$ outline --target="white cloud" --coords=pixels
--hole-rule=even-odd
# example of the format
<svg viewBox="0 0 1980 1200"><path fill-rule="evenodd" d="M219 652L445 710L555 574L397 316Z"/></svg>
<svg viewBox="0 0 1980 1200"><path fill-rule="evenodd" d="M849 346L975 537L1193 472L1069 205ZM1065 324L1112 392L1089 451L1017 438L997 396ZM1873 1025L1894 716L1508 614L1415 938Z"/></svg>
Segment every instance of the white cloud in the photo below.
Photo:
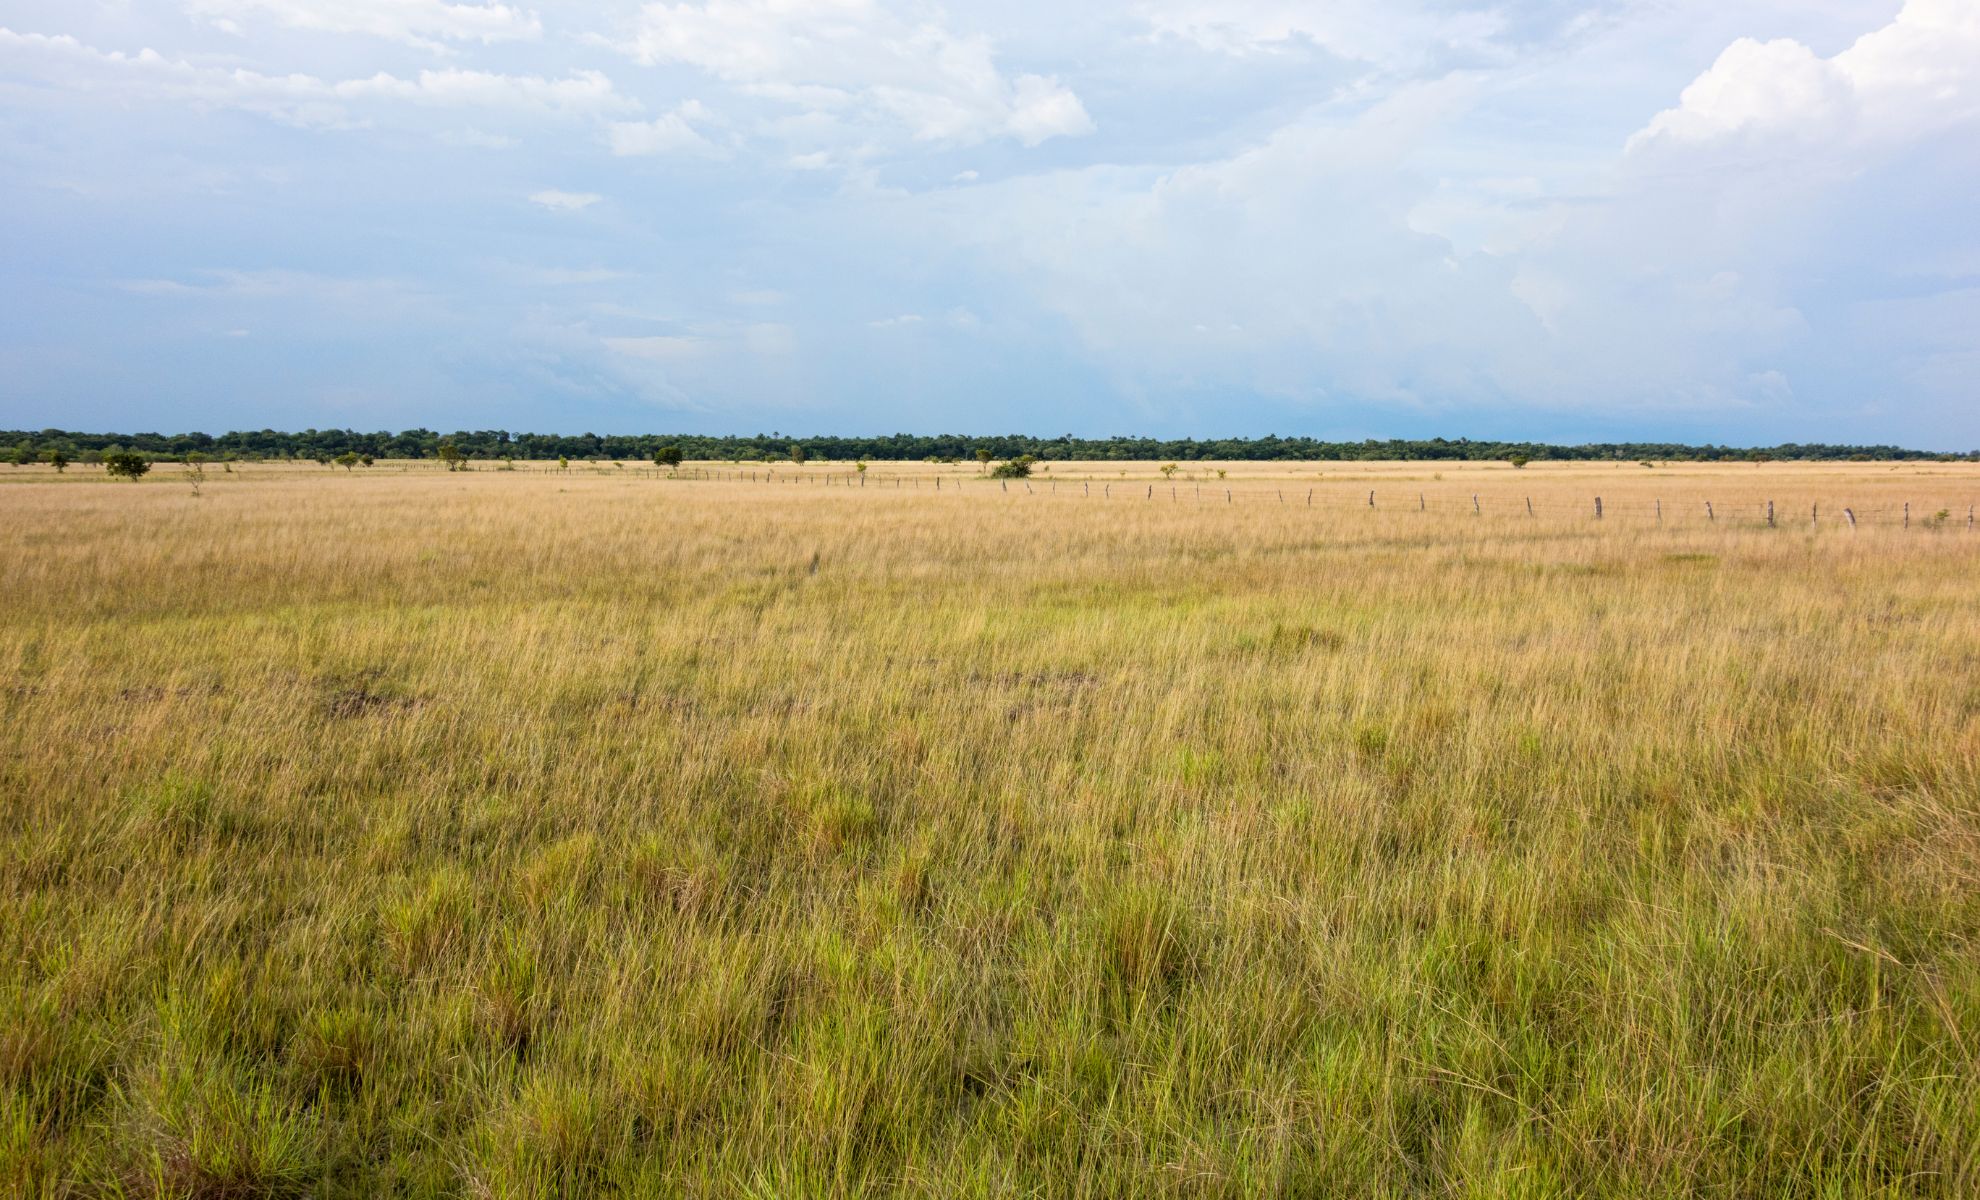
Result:
<svg viewBox="0 0 1980 1200"><path fill-rule="evenodd" d="M913 326L923 323L924 319L921 315L910 313L869 321L868 326L875 329L886 329Z"/></svg>
<svg viewBox="0 0 1980 1200"><path fill-rule="evenodd" d="M1980 116L1980 4L1970 0L1908 0L1894 20L1830 58L1823 58L1799 41L1738 39L1682 93L1678 106L1658 114L1632 142L1633 149L1663 142L1700 143L1736 135L1758 136L1777 134L1805 138L1871 138L1912 137Z"/></svg>
<svg viewBox="0 0 1980 1200"><path fill-rule="evenodd" d="M1007 136L1030 147L1050 138L1090 133L1094 126L1079 98L1056 79L1030 73L1008 78L998 67L989 38L956 33L930 20L911 19L874 0L708 0L704 3L647 4L622 50L646 64L678 63L698 68L753 98L832 117L811 130L828 135L843 128L895 131L921 143L970 144Z"/></svg>
<svg viewBox="0 0 1980 1200"><path fill-rule="evenodd" d="M709 113L699 102L690 100L671 111L649 121L614 122L608 130L608 139L613 155L621 157L629 157L680 154L713 154L718 148L695 128L693 122L708 119Z"/></svg>
<svg viewBox="0 0 1980 1200"><path fill-rule="evenodd" d="M306 74L270 75L239 68L210 67L165 57L148 48L133 54L97 49L69 36L22 34L0 26L0 58L12 59L51 85L98 95L119 95L129 100L169 100L207 107L239 108L300 125L337 127L359 124L351 109L383 102L450 108L548 112L566 114L623 111L634 103L617 92L604 74L585 70L560 79L459 69L425 70L410 78L381 72L364 78L329 80Z"/></svg>
<svg viewBox="0 0 1980 1200"><path fill-rule="evenodd" d="M572 212L584 209L599 202L604 197L595 193L577 193L551 189L547 189L532 194L529 198L533 203L554 211Z"/></svg>
<svg viewBox="0 0 1980 1200"><path fill-rule="evenodd" d="M334 33L364 34L419 45L434 46L434 39L488 43L540 38L542 27L535 14L500 4L452 3L441 0L186 0L188 12L211 19L224 32L240 35L243 21L259 14L291 27Z"/></svg>

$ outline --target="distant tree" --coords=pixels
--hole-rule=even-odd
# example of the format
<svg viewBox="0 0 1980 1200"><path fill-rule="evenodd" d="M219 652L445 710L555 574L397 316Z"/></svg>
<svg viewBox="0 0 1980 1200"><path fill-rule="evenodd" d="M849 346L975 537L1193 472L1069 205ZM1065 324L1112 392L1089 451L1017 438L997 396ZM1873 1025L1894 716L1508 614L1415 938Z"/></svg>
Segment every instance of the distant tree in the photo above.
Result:
<svg viewBox="0 0 1980 1200"><path fill-rule="evenodd" d="M1516 453L1509 456L1507 460L1514 469L1524 469L1531 461L1530 456L1522 453Z"/></svg>
<svg viewBox="0 0 1980 1200"><path fill-rule="evenodd" d="M50 452L48 461L59 474L64 472L70 463L68 458L60 449Z"/></svg>
<svg viewBox="0 0 1980 1200"><path fill-rule="evenodd" d="M348 474L361 460L360 456L352 451L346 451L338 456L334 461L345 468Z"/></svg>
<svg viewBox="0 0 1980 1200"><path fill-rule="evenodd" d="M461 470L464 462L462 453L455 443L450 440L441 442L436 450L436 454L450 472Z"/></svg>
<svg viewBox="0 0 1980 1200"><path fill-rule="evenodd" d="M868 463L862 460L854 463L857 472L864 474L868 469Z"/></svg>
<svg viewBox="0 0 1980 1200"><path fill-rule="evenodd" d="M558 462L560 470L568 470L569 466L569 457L559 455Z"/></svg>
<svg viewBox="0 0 1980 1200"><path fill-rule="evenodd" d="M678 468L683 460L683 453L679 446L670 444L658 448L653 451L652 460L656 465L671 469Z"/></svg>
<svg viewBox="0 0 1980 1200"><path fill-rule="evenodd" d="M1024 478L1029 476L1037 460L1031 455L1022 455L999 464L991 474L993 478L1009 479L1014 478Z"/></svg>
<svg viewBox="0 0 1980 1200"><path fill-rule="evenodd" d="M803 465L807 460L808 454L804 447L793 442L788 448L788 456L794 464Z"/></svg>
<svg viewBox="0 0 1980 1200"><path fill-rule="evenodd" d="M372 455L367 453L359 456L359 462L367 468L372 466L375 460Z"/></svg>
<svg viewBox="0 0 1980 1200"><path fill-rule="evenodd" d="M22 467L37 462L37 455L28 445L22 444L13 451L10 460L15 467Z"/></svg>
<svg viewBox="0 0 1980 1200"><path fill-rule="evenodd" d="M1175 462L1169 462L1162 465L1159 469L1166 479L1173 479L1174 475L1179 468L1179 464Z"/></svg>
<svg viewBox="0 0 1980 1200"><path fill-rule="evenodd" d="M146 474L151 468L150 462L142 456L132 452L124 451L103 455L103 463L107 474L112 477L127 478L134 481Z"/></svg>
<svg viewBox="0 0 1980 1200"><path fill-rule="evenodd" d="M987 448L978 448L975 452L975 458L981 466L987 466L993 457L991 451Z"/></svg>

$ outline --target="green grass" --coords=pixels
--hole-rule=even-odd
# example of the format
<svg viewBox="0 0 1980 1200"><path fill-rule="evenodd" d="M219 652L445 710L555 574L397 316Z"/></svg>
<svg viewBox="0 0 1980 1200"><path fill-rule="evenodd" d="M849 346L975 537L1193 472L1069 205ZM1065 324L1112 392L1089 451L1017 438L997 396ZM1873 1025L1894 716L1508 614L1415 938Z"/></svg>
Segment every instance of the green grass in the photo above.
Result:
<svg viewBox="0 0 1980 1200"><path fill-rule="evenodd" d="M0 1194L36 1196L1956 1196L1980 1193L1980 617L1970 599L1977 544L1950 530L1864 533L1313 515L1300 508L1131 505L488 475L227 482L198 499L146 484L10 488L0 647Z"/></svg>

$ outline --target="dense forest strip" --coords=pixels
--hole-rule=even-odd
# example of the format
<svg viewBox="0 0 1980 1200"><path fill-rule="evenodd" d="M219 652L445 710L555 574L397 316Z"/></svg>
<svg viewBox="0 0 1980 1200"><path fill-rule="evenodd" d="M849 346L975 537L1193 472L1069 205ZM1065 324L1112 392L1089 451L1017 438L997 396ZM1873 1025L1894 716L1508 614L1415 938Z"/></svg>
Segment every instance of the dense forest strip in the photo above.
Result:
<svg viewBox="0 0 1980 1200"><path fill-rule="evenodd" d="M1197 439L1036 437L1025 435L936 435L832 436L640 434L623 435L514 433L504 430L438 432L417 427L396 433L332 429L235 431L222 434L88 433L59 430L0 431L0 457L23 463L48 459L58 452L72 461L92 461L119 451L173 459L196 453L215 458L329 460L346 453L386 458L437 458L448 445L470 459L546 459L645 460L664 448L677 448L685 458L742 461L803 457L834 460L967 460L985 455L999 460L1028 455L1040 460L1172 460L1265 461L1490 460L1835 461L1980 460L1980 449L1952 455L1887 445L1783 444L1765 448L1659 442L1559 444L1455 438L1326 441L1304 437Z"/></svg>

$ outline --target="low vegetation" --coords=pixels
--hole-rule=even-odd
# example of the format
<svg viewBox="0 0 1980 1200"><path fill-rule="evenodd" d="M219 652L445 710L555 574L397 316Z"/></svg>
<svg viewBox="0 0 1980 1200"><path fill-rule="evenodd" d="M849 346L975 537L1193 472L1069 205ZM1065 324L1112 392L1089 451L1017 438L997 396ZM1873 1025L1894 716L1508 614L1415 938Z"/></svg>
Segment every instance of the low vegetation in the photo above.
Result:
<svg viewBox="0 0 1980 1200"><path fill-rule="evenodd" d="M27 466L0 490L0 1194L11 1196L1974 1196L1980 1187L1980 543L1964 524L1973 467L1695 468L1385 465L1342 479L1237 466L1199 501L1150 463L1060 464L1026 488L999 488L967 453L955 468L873 461L864 487L788 486L653 471L240 468L194 492L162 471L133 485ZM1921 519L1848 525L1809 514L1893 512L1911 500Z"/></svg>

